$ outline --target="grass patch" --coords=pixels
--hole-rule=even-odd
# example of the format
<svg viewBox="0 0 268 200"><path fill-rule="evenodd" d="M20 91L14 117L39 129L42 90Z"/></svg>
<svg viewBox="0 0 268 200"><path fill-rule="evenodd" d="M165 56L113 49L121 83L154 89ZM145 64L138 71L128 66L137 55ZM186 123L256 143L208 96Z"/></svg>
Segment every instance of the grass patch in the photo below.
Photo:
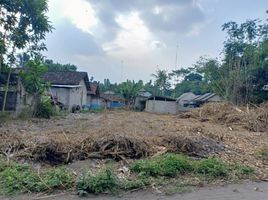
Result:
<svg viewBox="0 0 268 200"><path fill-rule="evenodd" d="M1 112L0 110L0 123L2 123L12 119L12 118L9 113L5 112Z"/></svg>
<svg viewBox="0 0 268 200"><path fill-rule="evenodd" d="M8 195L23 193L31 193L38 192L51 191L55 189L67 189L72 187L74 178L71 173L64 168L51 169L41 174L39 174L35 171L29 165L25 164L13 163L9 165L2 165L0 169L0 193Z"/></svg>
<svg viewBox="0 0 268 200"><path fill-rule="evenodd" d="M76 187L80 196L83 196L89 193L92 193L97 194L105 192L109 192L113 193L120 188L120 182L119 180L113 171L110 167L105 168L107 169L102 170L98 173L96 175L92 175L91 173L84 174L78 181L76 185Z"/></svg>
<svg viewBox="0 0 268 200"><path fill-rule="evenodd" d="M228 174L230 170L230 168L224 163L220 160L215 158L209 158L207 159L203 159L200 161L195 162L195 172L199 174L204 175L210 178L226 177Z"/></svg>
<svg viewBox="0 0 268 200"><path fill-rule="evenodd" d="M135 161L131 167L131 170L137 173L138 173L149 176L168 176L173 177L179 174L184 174L184 173L192 171L193 169L189 159L186 157L182 155L174 154L165 154L152 159L147 159Z"/></svg>

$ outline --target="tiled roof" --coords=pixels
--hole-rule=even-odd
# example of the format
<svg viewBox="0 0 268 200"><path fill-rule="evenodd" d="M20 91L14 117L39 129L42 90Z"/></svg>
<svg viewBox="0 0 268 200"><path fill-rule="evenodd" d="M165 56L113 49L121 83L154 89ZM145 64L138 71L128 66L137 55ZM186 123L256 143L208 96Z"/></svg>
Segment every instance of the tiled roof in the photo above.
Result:
<svg viewBox="0 0 268 200"><path fill-rule="evenodd" d="M43 75L44 82L45 81L52 83L50 84L59 85L79 85L81 81L82 80L84 79L88 89L89 85L89 81L88 77L87 72L68 71L59 71L57 72L48 72Z"/></svg>

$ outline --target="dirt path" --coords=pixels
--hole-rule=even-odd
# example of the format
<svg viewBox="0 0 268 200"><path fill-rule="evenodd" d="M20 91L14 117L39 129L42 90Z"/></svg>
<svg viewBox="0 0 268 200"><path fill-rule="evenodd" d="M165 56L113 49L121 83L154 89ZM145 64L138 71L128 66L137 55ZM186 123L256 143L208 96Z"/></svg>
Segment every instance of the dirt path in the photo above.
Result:
<svg viewBox="0 0 268 200"><path fill-rule="evenodd" d="M95 196L90 196L86 198L81 198L74 194L60 194L53 196L55 197L49 196L48 197L42 196L38 197L33 195L29 196L23 196L8 198L0 197L1 200L36 200L40 199L59 200L81 200L85 199L96 200L148 200L203 200L268 200L268 182L255 183L251 182L241 184L235 184L226 186L208 187L198 189L190 193L182 194L176 194L172 196L166 196L162 194L158 194L154 191L140 191L122 195L123 196L109 196L105 195Z"/></svg>

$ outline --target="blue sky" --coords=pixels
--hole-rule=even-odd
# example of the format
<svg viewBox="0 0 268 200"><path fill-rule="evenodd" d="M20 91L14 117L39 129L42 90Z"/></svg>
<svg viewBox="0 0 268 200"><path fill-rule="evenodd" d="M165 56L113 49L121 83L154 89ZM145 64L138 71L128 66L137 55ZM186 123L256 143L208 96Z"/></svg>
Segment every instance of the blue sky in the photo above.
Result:
<svg viewBox="0 0 268 200"><path fill-rule="evenodd" d="M221 25L231 20L240 23L250 19L260 18L264 20L268 18L265 12L268 8L268 0L145 0L67 0L49 0L49 17L55 29L52 33L47 36L46 42L48 50L45 54L47 57L61 63L71 63L77 65L79 71L87 71L89 75L95 77L95 80L101 81L105 78L109 78L112 82L119 82L128 79L149 81L148 80L152 79L151 74L158 69L165 69L170 71L175 69L176 46L178 45L178 68L190 66L196 62L200 56L207 55L211 57L219 57L222 49L222 44L226 36L221 30Z"/></svg>

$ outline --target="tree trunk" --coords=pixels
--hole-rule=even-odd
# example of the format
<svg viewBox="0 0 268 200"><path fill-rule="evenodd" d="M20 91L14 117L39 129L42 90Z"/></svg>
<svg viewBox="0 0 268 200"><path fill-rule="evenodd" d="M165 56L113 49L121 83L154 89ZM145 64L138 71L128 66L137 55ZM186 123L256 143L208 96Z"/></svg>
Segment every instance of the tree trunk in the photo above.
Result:
<svg viewBox="0 0 268 200"><path fill-rule="evenodd" d="M2 110L3 113L5 110L6 103L7 99L7 96L9 88L9 85L11 73L11 68L10 68L8 73L8 77L5 89L4 97L3 101Z"/></svg>

